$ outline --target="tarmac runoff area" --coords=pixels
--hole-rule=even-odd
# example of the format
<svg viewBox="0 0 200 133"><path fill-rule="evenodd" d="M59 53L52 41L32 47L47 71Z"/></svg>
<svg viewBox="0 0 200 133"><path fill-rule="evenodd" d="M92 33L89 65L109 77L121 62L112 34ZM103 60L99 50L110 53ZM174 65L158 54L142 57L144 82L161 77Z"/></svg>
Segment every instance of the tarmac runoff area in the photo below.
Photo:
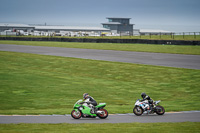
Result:
<svg viewBox="0 0 200 133"><path fill-rule="evenodd" d="M68 48L52 47L36 46L32 46L4 44L0 44L0 51L9 51L14 52L29 53L45 55L49 55L67 57L80 58L85 59L100 60L116 62L122 62L140 64L150 65L161 66L174 67L181 68L196 69L200 69L200 55L193 55L173 54L156 53L138 52L123 51L105 50L86 49L72 48Z"/></svg>
<svg viewBox="0 0 200 133"><path fill-rule="evenodd" d="M163 115L151 114L147 115L146 113L141 116L136 116L132 113L126 114L109 114L109 115L106 119L94 118L82 118L77 120L72 118L71 115L68 114L64 115L55 115L57 114L51 115L0 115L0 124L19 123L132 123L136 122L143 123L151 123L174 122L200 122L200 111L184 111L182 112L167 112Z"/></svg>

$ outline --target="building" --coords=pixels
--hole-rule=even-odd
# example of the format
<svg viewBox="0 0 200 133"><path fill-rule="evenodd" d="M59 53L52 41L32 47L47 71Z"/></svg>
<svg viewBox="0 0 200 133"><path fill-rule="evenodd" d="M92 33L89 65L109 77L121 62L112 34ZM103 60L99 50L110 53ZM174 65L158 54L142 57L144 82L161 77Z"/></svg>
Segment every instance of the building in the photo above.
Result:
<svg viewBox="0 0 200 133"><path fill-rule="evenodd" d="M103 27L90 27L70 26L61 26L45 25L38 25L18 24L0 23L0 35L25 35L44 36L51 36L55 35L62 36L121 36L132 35L136 36L143 35L168 35L172 34L170 31L158 30L133 29L134 24L130 24L130 19L132 18L114 18L108 17L108 22L106 23L102 23Z"/></svg>
<svg viewBox="0 0 200 133"><path fill-rule="evenodd" d="M61 31L67 31L78 32L82 31L80 32L103 32L110 31L109 29L98 27L87 27L71 26L35 26L35 30L39 31L52 32L59 33Z"/></svg>
<svg viewBox="0 0 200 133"><path fill-rule="evenodd" d="M33 32L35 28L36 27L25 24L16 24L4 23L0 23L0 35L24 35L25 32L28 36L28 33Z"/></svg>
<svg viewBox="0 0 200 133"><path fill-rule="evenodd" d="M173 32L162 30L148 29L140 29L139 31L140 35L171 35Z"/></svg>
<svg viewBox="0 0 200 133"><path fill-rule="evenodd" d="M102 23L103 27L108 29L111 30L112 33L117 33L123 35L133 35L133 25L135 24L130 24L130 19L132 18L111 18L109 17L107 18L109 22L105 23Z"/></svg>
<svg viewBox="0 0 200 133"><path fill-rule="evenodd" d="M101 27L89 27L71 26L59 26L41 25L36 25L18 24L0 23L0 35L27 35L44 36L52 35L67 36L99 36L103 33L109 33L110 31L111 30ZM17 34L18 33L20 34Z"/></svg>
<svg viewBox="0 0 200 133"><path fill-rule="evenodd" d="M18 30L22 30L26 32L32 32L35 28L36 27L25 24L16 24L4 23L0 23L0 32L7 30L14 31Z"/></svg>
<svg viewBox="0 0 200 133"><path fill-rule="evenodd" d="M35 31L37 31L49 33L55 33L56 35L63 36L99 36L103 33L106 32L110 32L110 30L105 28L99 27L87 27L71 26L35 26Z"/></svg>

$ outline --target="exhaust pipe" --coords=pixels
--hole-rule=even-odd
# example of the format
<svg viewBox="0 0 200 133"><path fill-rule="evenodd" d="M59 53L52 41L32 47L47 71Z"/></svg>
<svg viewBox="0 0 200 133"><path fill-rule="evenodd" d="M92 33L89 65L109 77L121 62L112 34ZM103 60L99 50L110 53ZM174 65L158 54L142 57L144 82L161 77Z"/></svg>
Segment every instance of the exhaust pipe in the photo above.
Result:
<svg viewBox="0 0 200 133"><path fill-rule="evenodd" d="M104 114L104 111L97 111L97 114Z"/></svg>

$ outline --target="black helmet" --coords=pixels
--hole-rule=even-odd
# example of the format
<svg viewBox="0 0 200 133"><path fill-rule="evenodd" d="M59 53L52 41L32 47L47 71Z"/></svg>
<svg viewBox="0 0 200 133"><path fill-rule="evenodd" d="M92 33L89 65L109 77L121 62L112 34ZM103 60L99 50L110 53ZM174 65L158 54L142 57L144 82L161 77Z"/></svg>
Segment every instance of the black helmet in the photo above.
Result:
<svg viewBox="0 0 200 133"><path fill-rule="evenodd" d="M141 93L141 97L144 98L146 97L146 93L142 92L144 93Z"/></svg>
<svg viewBox="0 0 200 133"><path fill-rule="evenodd" d="M83 95L83 99L86 99L89 94L88 93L84 93Z"/></svg>

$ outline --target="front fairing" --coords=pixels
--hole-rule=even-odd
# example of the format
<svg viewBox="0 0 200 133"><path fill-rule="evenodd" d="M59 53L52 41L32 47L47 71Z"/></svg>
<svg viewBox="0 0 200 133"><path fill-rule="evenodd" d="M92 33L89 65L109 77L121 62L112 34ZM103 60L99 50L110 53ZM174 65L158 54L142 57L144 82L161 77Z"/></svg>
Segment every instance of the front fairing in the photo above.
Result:
<svg viewBox="0 0 200 133"><path fill-rule="evenodd" d="M78 100L74 105L74 109L76 109L82 105L80 103L84 101L82 100Z"/></svg>
<svg viewBox="0 0 200 133"><path fill-rule="evenodd" d="M138 104L140 103L138 99L135 103L135 105L140 105Z"/></svg>
<svg viewBox="0 0 200 133"><path fill-rule="evenodd" d="M143 102L139 101L142 99L138 99L137 101L136 99L135 106L138 106L142 108L143 110L144 108L144 100Z"/></svg>

